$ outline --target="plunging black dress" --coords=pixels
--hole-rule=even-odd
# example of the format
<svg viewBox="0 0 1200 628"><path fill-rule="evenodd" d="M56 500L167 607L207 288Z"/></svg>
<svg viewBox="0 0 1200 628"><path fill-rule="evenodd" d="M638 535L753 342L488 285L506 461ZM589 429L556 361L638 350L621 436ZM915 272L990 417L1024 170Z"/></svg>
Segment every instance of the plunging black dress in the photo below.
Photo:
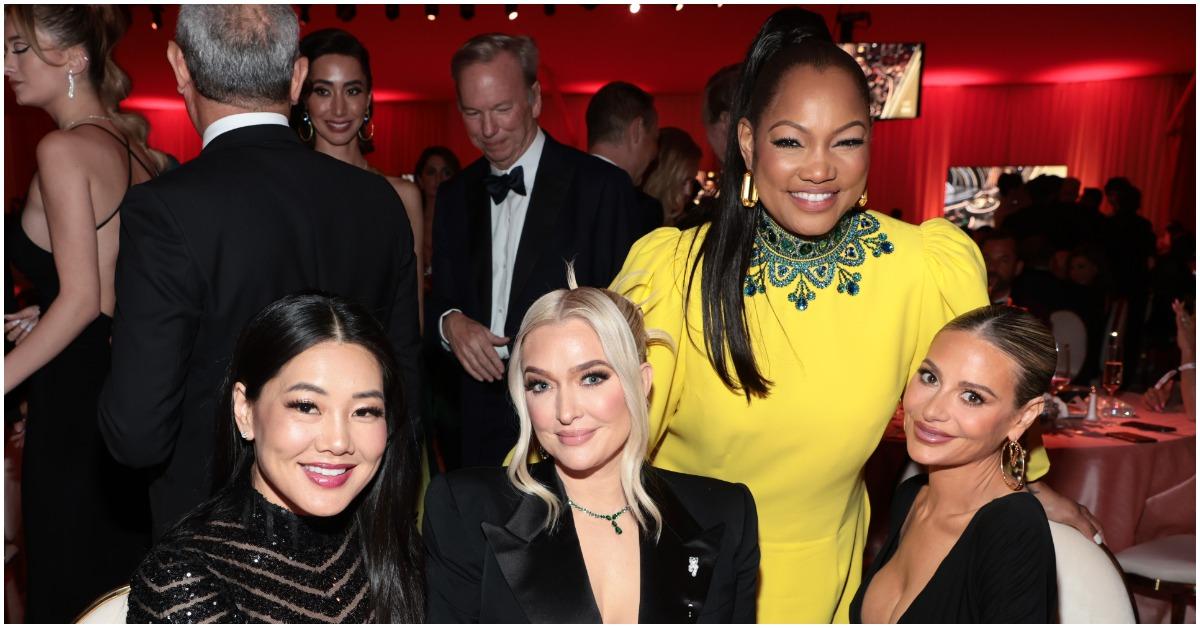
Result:
<svg viewBox="0 0 1200 628"><path fill-rule="evenodd" d="M149 516L147 487L142 474L117 465L108 452L98 429L97 398L110 370L110 331L112 318L102 313L56 356L27 380L28 412L21 477L21 497L28 583L25 621L32 623L70 622L100 594L124 584L149 547ZM14 213L6 227L7 261L30 281L36 291L36 302L44 313L61 291L53 255L31 241ZM114 135L125 146L130 158L129 182L136 157L126 142ZM116 209L95 228L102 229L116 214Z"/></svg>
<svg viewBox="0 0 1200 628"><path fill-rule="evenodd" d="M1017 492L991 501L977 511L953 547L939 565L927 584L898 619L898 623L941 623L966 624L1051 623L1056 619L1057 595L1055 555L1049 526L1042 505L1031 493ZM864 595L874 576L892 557L899 546L901 530L917 494L929 479L924 474L908 479L897 488L892 505L889 537L873 563L865 572L860 588L851 602L850 623L863 623L861 612Z"/></svg>

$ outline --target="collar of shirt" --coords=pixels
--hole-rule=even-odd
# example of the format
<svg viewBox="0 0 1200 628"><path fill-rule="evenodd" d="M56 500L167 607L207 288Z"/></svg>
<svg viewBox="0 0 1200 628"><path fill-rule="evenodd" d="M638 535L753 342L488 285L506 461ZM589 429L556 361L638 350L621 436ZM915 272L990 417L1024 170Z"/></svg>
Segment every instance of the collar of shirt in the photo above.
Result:
<svg viewBox="0 0 1200 628"><path fill-rule="evenodd" d="M498 175L506 174L510 170L519 166L523 168L523 176L527 198L533 194L533 186L545 141L545 134L539 127L532 143L516 162L512 164L508 170L501 170L489 163L491 174Z"/></svg>
<svg viewBox="0 0 1200 628"><path fill-rule="evenodd" d="M243 127L266 124L276 124L288 127L288 118L282 114L270 112L250 112L230 115L220 118L209 125L204 131L202 137L202 148L207 146L216 137L226 132Z"/></svg>
<svg viewBox="0 0 1200 628"><path fill-rule="evenodd" d="M596 153L590 153L591 155L600 159L606 162L615 166L618 165L614 161L610 159L603 155Z"/></svg>

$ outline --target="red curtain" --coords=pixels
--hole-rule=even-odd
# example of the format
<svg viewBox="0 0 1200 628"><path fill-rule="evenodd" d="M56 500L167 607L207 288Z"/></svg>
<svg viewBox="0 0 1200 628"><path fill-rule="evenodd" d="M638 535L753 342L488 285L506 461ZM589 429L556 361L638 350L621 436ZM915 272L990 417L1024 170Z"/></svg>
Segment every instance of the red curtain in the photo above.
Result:
<svg viewBox="0 0 1200 628"><path fill-rule="evenodd" d="M1195 100L1186 74L1109 81L1036 85L924 88L919 119L880 122L875 126L870 181L871 206L884 211L899 207L907 219L915 221L941 215L946 171L949 166L1066 165L1070 176L1079 178L1085 187L1100 187L1111 176L1126 176L1144 190L1143 213L1160 229L1173 219L1195 228ZM481 153L469 143L454 102L376 102L374 115L376 151L368 158L377 168L390 174L410 173L422 148L438 143L450 147L466 165ZM6 199L23 196L34 171L33 154L37 140L53 126L44 113L10 105L5 116ZM199 153L200 142L182 106L137 109L151 121L151 144L185 161ZM586 146L585 114L588 95L546 93L540 124L559 140L582 149ZM705 149L704 168L715 166L700 120L701 94L656 94L661 125L682 127Z"/></svg>

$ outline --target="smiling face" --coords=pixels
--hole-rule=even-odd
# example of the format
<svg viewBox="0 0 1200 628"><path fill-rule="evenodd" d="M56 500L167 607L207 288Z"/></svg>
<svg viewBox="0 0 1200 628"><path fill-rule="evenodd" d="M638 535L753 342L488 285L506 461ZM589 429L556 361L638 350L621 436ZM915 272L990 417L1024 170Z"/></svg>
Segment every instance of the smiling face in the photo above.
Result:
<svg viewBox="0 0 1200 628"><path fill-rule="evenodd" d="M775 221L793 233L806 236L818 236L829 232L841 217L853 207L866 188L869 165L870 122L868 104L864 102L853 78L837 66L821 69L799 64L783 73L775 94L756 125L744 118L737 123L741 153L753 175L761 203Z"/></svg>
<svg viewBox="0 0 1200 628"><path fill-rule="evenodd" d="M246 399L244 386L239 382L234 388L234 411L239 431L253 442L255 457L251 483L268 501L301 515L330 516L341 513L370 482L381 462L388 442L381 367L374 355L359 345L328 341L313 346L286 363L275 377L265 384L256 400Z"/></svg>
<svg viewBox="0 0 1200 628"><path fill-rule="evenodd" d="M533 330L524 339L522 352L525 398L534 437L554 460L562 472L578 477L590 476L598 472L615 473L623 450L631 432L631 416L622 381L606 356L598 336L588 323L575 317L562 322L544 325ZM642 369L644 380L650 372L648 363Z"/></svg>
<svg viewBox="0 0 1200 628"><path fill-rule="evenodd" d="M471 64L461 70L456 83L460 110L470 141L483 152L488 161L501 170L506 170L516 162L533 141L537 131L537 121L541 107L540 87L536 82L531 88L526 86L519 61L515 55L503 51L490 61Z"/></svg>
<svg viewBox="0 0 1200 628"><path fill-rule="evenodd" d="M339 54L325 54L315 59L310 66L309 77L312 87L310 95L305 99L305 106L311 118L315 132L327 143L340 146L352 142L364 122L364 117L370 102L366 76L359 61L351 56Z"/></svg>
<svg viewBox="0 0 1200 628"><path fill-rule="evenodd" d="M941 331L932 342L926 358L908 385L903 398L904 424L909 455L917 463L935 467L955 467L983 461L997 454L1006 437L1017 440L1041 410L1040 397L1019 407L1014 404L1018 365L1007 355L974 333L954 330Z"/></svg>
<svg viewBox="0 0 1200 628"><path fill-rule="evenodd" d="M69 51L60 50L55 47L48 35L37 28L35 33L44 55L49 62L41 60L30 46L29 40L18 33L11 19L5 19L5 61L5 76L14 94L16 102L21 105L42 107L67 93L68 81L67 77L68 71L74 71L76 84L88 78L80 73L86 66Z"/></svg>

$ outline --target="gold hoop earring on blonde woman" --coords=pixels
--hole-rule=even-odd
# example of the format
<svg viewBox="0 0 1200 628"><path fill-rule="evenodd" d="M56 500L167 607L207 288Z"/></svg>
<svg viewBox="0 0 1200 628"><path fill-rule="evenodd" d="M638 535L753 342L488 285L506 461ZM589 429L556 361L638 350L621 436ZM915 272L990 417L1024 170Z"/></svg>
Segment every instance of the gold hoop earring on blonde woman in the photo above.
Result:
<svg viewBox="0 0 1200 628"><path fill-rule="evenodd" d="M856 206L860 208L865 208L868 202L868 194L865 188L860 197L856 203Z"/></svg>
<svg viewBox="0 0 1200 628"><path fill-rule="evenodd" d="M1022 489L1025 483L1026 461L1027 452L1018 442L1007 439L1001 450L1000 471L1002 478L1007 486L1014 491L1018 491Z"/></svg>
<svg viewBox="0 0 1200 628"><path fill-rule="evenodd" d="M752 208L757 205L759 198L757 189L753 181L753 175L748 169L743 176L740 195L740 200L743 206L747 208Z"/></svg>

